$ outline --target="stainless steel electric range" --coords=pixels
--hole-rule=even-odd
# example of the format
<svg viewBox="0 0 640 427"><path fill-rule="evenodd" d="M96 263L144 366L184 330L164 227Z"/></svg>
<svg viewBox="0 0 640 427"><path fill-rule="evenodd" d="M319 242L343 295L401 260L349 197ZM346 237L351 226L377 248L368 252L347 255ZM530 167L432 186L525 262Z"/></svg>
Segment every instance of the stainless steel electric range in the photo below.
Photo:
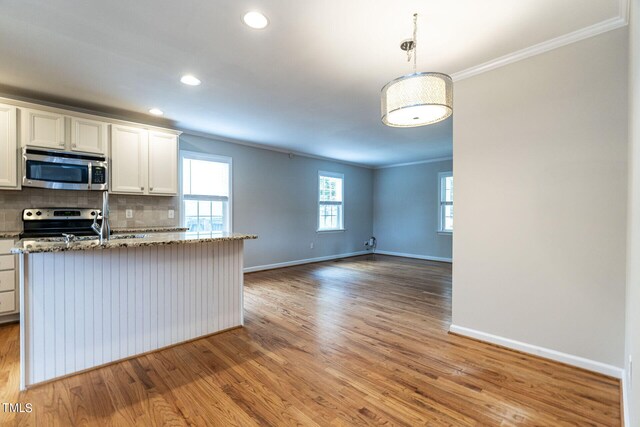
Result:
<svg viewBox="0 0 640 427"><path fill-rule="evenodd" d="M98 237L92 229L94 220L101 224L101 210L93 208L30 208L23 211L22 215L23 227L23 231L20 235L20 239L53 238L63 238L67 235L78 236L93 236Z"/></svg>

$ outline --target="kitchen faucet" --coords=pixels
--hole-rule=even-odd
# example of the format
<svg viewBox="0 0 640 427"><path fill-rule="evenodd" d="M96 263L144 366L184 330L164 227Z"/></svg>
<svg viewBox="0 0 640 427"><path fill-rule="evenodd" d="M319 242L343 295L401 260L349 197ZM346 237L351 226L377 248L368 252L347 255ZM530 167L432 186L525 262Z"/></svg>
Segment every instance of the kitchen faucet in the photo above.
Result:
<svg viewBox="0 0 640 427"><path fill-rule="evenodd" d="M109 213L109 198L108 191L103 191L103 204L101 213L102 221L99 227L97 223L98 215L95 216L93 223L91 227L94 232L99 235L101 245L108 241L110 236Z"/></svg>

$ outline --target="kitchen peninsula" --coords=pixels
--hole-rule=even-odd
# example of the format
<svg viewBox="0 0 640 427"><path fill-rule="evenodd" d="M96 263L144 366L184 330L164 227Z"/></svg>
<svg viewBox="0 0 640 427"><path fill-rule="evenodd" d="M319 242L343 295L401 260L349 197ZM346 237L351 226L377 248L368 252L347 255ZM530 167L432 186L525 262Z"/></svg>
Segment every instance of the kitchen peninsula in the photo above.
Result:
<svg viewBox="0 0 640 427"><path fill-rule="evenodd" d="M66 242L60 239L20 240L11 251L20 255L21 389L43 382L242 325L243 321L243 247L245 239L256 239L256 235L243 234L183 232L117 236L101 244L93 237Z"/></svg>

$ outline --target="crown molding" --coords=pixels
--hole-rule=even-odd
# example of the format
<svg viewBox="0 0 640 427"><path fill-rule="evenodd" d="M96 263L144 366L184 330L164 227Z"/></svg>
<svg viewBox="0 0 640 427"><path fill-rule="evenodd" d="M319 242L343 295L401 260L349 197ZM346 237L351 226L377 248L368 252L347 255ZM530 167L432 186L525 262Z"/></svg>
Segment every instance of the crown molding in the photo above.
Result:
<svg viewBox="0 0 640 427"><path fill-rule="evenodd" d="M288 149L276 146L251 142L217 135L206 132L191 129L182 127L177 128L181 131L184 136L193 136L216 141L238 145L290 155L324 161L342 164L350 166L368 169L376 169L373 166L365 164L341 160L334 158L320 156L307 153L289 150Z"/></svg>
<svg viewBox="0 0 640 427"><path fill-rule="evenodd" d="M411 162L386 165L374 167L374 169L382 169L407 166L415 165L445 161L450 161L454 158L451 156L446 156L448 157L443 157L424 160Z"/></svg>
<svg viewBox="0 0 640 427"><path fill-rule="evenodd" d="M217 135L201 131L180 127L178 128L184 136L193 136L216 141L244 146L263 150L286 154L290 154L295 156L336 163L373 170L414 165L452 160L453 156L442 157L417 161L411 162L377 166L346 161L333 158L314 155L307 153L288 150L281 147L250 142Z"/></svg>
<svg viewBox="0 0 640 427"><path fill-rule="evenodd" d="M458 81L523 60L536 55L543 53L613 30L626 26L628 22L629 0L618 0L618 16L549 40L540 43L508 54L486 62L452 74L450 75L454 81Z"/></svg>

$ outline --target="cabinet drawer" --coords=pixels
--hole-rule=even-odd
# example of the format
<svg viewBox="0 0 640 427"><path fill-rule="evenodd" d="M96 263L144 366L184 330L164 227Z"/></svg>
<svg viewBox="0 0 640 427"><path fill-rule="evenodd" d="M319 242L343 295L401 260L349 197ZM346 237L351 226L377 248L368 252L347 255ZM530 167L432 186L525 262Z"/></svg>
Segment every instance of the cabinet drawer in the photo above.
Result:
<svg viewBox="0 0 640 427"><path fill-rule="evenodd" d="M13 255L0 255L0 271L3 270L9 270L9 269L13 270L15 267L15 256Z"/></svg>
<svg viewBox="0 0 640 427"><path fill-rule="evenodd" d="M15 291L5 292L0 293L0 313L3 313L15 311L16 306L15 303Z"/></svg>
<svg viewBox="0 0 640 427"><path fill-rule="evenodd" d="M14 245L14 241L9 239L3 239L1 240L0 241L0 255L9 254L10 254L10 250Z"/></svg>
<svg viewBox="0 0 640 427"><path fill-rule="evenodd" d="M13 269L8 271L0 271L0 292L5 291L11 291L15 290L15 273Z"/></svg>

